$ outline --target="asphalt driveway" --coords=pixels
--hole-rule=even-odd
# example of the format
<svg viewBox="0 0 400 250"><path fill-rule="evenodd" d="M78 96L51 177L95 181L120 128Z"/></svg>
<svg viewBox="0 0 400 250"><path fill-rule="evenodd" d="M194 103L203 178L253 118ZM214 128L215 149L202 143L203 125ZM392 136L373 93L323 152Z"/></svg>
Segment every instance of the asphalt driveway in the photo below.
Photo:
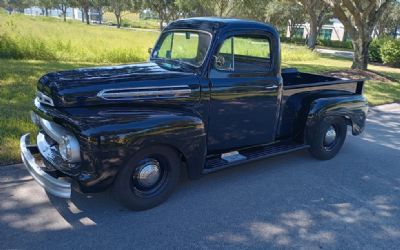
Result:
<svg viewBox="0 0 400 250"><path fill-rule="evenodd" d="M185 249L246 248L369 249L374 248L399 249L400 245L400 104L377 107L370 113L366 132L360 137L349 136L340 154L331 161L319 161L311 158L306 150L225 170L205 176L197 181L184 181L168 201L155 209L142 212L132 212L125 209L113 200L110 193L87 195L73 193L72 199L64 200L47 195L32 179L22 165L0 167L0 249L32 248L78 248Z"/></svg>

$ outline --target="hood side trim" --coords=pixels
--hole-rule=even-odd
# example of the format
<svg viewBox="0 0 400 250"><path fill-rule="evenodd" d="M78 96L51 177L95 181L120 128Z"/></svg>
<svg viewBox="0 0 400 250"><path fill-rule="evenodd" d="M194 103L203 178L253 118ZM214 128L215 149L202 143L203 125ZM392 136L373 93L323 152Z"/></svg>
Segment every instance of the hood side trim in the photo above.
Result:
<svg viewBox="0 0 400 250"><path fill-rule="evenodd" d="M170 98L180 98L189 97L192 92L191 88L187 85L178 85L176 86L156 86L140 87L130 88L110 89L106 89L101 91L96 95L99 97L106 100L131 100L144 99L148 99L153 98L151 99L163 98L161 99Z"/></svg>

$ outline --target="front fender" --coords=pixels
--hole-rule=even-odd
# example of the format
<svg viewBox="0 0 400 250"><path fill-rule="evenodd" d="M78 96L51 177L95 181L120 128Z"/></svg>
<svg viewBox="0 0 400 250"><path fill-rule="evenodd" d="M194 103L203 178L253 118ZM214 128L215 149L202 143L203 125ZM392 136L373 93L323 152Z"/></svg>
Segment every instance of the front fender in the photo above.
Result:
<svg viewBox="0 0 400 250"><path fill-rule="evenodd" d="M188 165L188 173L191 178L196 178L200 176L204 165L206 150L206 139L203 120L200 115L190 109L176 108L163 109L159 108L119 107L109 107L99 106L95 107L57 108L45 106L37 103L34 110L41 118L53 121L71 131L77 136L80 144L82 161L80 175L76 178L82 189L86 192L96 192L109 186L112 182L120 167L141 148L154 144L163 144L173 147L182 154Z"/></svg>
<svg viewBox="0 0 400 250"><path fill-rule="evenodd" d="M80 132L88 138L97 138L98 142L98 149L96 157L100 159L96 170L114 176L118 170L118 167L126 163L136 152L145 147L156 144L158 145L162 144L172 147L182 154L188 165L188 173L191 178L199 177L203 168L206 151L206 139L203 121L200 116L193 112L187 111L151 109L135 109L131 111L124 109L109 109L97 113L100 117L97 122L91 122L92 125Z"/></svg>
<svg viewBox="0 0 400 250"><path fill-rule="evenodd" d="M367 101L365 97L361 95L348 95L346 96L341 96L322 98L314 100L311 104L307 119L306 126L312 126L321 119L325 116L340 116L345 117L352 127L352 135L359 135L364 130L365 126L366 117L368 110L368 106Z"/></svg>

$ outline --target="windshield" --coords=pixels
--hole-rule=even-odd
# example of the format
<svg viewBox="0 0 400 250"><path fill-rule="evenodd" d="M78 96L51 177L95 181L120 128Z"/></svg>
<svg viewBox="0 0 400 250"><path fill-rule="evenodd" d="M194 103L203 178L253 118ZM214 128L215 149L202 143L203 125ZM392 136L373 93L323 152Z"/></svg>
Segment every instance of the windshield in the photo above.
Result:
<svg viewBox="0 0 400 250"><path fill-rule="evenodd" d="M151 59L161 59L169 61L176 61L191 65L197 67L201 66L205 58L207 52L210 45L211 39L211 35L207 33L192 31L169 31L163 33L156 46L152 53Z"/></svg>

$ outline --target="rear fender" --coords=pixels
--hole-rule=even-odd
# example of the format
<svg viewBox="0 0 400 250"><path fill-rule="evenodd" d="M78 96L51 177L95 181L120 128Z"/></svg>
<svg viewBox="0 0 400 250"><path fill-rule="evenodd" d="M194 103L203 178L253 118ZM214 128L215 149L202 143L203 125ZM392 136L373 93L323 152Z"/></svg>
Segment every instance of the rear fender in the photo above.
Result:
<svg viewBox="0 0 400 250"><path fill-rule="evenodd" d="M311 127L324 117L329 116L340 116L345 118L348 124L352 126L352 135L358 135L364 131L365 125L366 116L368 111L368 106L366 98L361 95L348 95L346 96L341 96L322 98L314 100L311 104L307 118L306 125L307 127Z"/></svg>

